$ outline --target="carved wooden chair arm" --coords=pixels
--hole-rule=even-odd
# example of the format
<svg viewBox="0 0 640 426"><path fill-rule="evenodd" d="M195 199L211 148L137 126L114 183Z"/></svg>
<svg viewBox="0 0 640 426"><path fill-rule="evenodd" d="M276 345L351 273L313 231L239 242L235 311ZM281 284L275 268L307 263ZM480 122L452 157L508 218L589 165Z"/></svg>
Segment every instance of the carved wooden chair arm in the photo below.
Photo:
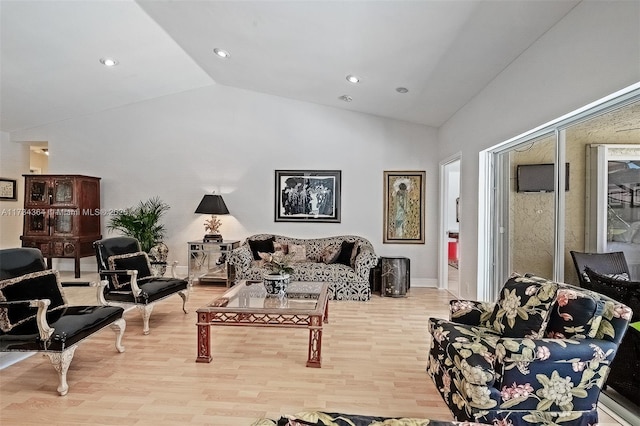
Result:
<svg viewBox="0 0 640 426"><path fill-rule="evenodd" d="M170 266L171 279L172 278L177 278L175 271L176 266L178 265L178 261L172 261L169 265L169 262L163 261L158 261L150 260L150 263L153 267L153 265L166 266Z"/></svg>
<svg viewBox="0 0 640 426"><path fill-rule="evenodd" d="M122 275L126 274L131 276L130 283L131 291L135 297L138 297L142 292L138 285L137 280L138 270L102 270L99 274L110 275Z"/></svg>
<svg viewBox="0 0 640 426"><path fill-rule="evenodd" d="M63 288L68 287L92 287L96 288L96 296L97 304L101 306L106 306L107 303L104 297L104 288L108 285L108 281L104 280L97 283L92 281L92 282L79 282L73 281L75 282L62 282L61 285Z"/></svg>

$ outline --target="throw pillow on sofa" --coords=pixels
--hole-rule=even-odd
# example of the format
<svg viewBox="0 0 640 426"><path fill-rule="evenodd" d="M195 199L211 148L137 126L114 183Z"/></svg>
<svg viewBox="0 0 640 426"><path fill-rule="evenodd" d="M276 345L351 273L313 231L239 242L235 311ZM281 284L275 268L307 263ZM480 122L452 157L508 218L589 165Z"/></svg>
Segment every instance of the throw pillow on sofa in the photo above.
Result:
<svg viewBox="0 0 640 426"><path fill-rule="evenodd" d="M248 243L253 255L254 260L260 260L259 252L270 253L274 253L274 245L275 237L273 237L263 240L247 240Z"/></svg>
<svg viewBox="0 0 640 426"><path fill-rule="evenodd" d="M341 249L341 245L329 245L324 248L321 252L319 260L326 264L330 264L335 263L338 258L340 254Z"/></svg>
<svg viewBox="0 0 640 426"><path fill-rule="evenodd" d="M517 275L510 278L505 284L500 293L499 299L490 317L485 326L498 332L504 337L522 338L526 337L541 338L550 312L550 308L555 299L558 287L556 283L537 277L524 277Z"/></svg>
<svg viewBox="0 0 640 426"><path fill-rule="evenodd" d="M289 254L291 255L293 263L294 262L304 262L307 260L306 253L306 247L303 245L293 244L289 244Z"/></svg>
<svg viewBox="0 0 640 426"><path fill-rule="evenodd" d="M274 252L282 252L284 255L288 254L289 250L288 249L288 244L284 243L277 242L273 242Z"/></svg>
<svg viewBox="0 0 640 426"><path fill-rule="evenodd" d="M351 266L351 259L352 253L354 249L355 244L356 243L352 242L342 241L340 252L335 262L336 263L342 264L346 266Z"/></svg>

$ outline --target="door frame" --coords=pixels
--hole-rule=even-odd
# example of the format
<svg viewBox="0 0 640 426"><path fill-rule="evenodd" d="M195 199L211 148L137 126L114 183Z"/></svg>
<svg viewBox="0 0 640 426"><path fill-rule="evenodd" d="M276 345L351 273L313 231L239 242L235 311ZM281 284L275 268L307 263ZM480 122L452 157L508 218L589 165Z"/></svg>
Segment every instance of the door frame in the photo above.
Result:
<svg viewBox="0 0 640 426"><path fill-rule="evenodd" d="M462 152L459 151L439 162L439 184L440 188L439 207L438 260L438 289L448 289L448 248L447 243L448 241L446 225L446 219L448 211L447 204L449 189L447 184L448 180L446 177L448 173L447 166L457 162L460 164L460 176L462 173ZM459 296L459 292L460 284L458 284L458 290L456 296ZM460 261L458 266L460 271ZM462 225L462 221L460 221L460 226Z"/></svg>

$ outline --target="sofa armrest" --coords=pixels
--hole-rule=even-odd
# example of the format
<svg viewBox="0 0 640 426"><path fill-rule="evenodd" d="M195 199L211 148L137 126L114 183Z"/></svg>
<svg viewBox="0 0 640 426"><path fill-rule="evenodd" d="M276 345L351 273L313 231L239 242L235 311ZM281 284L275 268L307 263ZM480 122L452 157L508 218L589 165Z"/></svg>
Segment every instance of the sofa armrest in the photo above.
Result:
<svg viewBox="0 0 640 426"><path fill-rule="evenodd" d="M368 246L362 244L360 252L357 256L355 260L354 268L356 275L360 276L363 280L368 281L369 279L370 270L375 267L378 261L378 257L372 249Z"/></svg>
<svg viewBox="0 0 640 426"><path fill-rule="evenodd" d="M496 346L496 370L502 379L495 384L502 396L501 409L517 409L531 406L531 401L535 400L537 410L544 411L549 409L566 411L589 410L596 403L609 371L609 365L614 358L617 346L614 342L595 339L552 339L502 338Z"/></svg>
<svg viewBox="0 0 640 426"><path fill-rule="evenodd" d="M495 303L487 302L482 302L470 300L463 300L458 299L450 301L450 310L449 319L452 321L463 324L472 325L478 325L488 320L495 307Z"/></svg>
<svg viewBox="0 0 640 426"><path fill-rule="evenodd" d="M253 260L253 255L248 245L244 243L244 245L232 250L228 258L228 264L235 267L236 274L242 277L249 269Z"/></svg>

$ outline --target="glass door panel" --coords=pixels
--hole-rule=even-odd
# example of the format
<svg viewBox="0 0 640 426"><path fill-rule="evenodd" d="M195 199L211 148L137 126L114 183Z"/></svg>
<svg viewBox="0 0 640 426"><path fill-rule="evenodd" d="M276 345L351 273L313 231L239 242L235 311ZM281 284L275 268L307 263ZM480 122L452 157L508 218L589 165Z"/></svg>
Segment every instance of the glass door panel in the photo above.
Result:
<svg viewBox="0 0 640 426"><path fill-rule="evenodd" d="M26 202L30 205L38 205L49 204L48 193L49 184L47 180L31 180L27 192L27 198Z"/></svg>
<svg viewBox="0 0 640 426"><path fill-rule="evenodd" d="M73 181L68 179L56 179L54 183L53 200L53 204L74 204L73 193L73 187L74 189Z"/></svg>
<svg viewBox="0 0 640 426"><path fill-rule="evenodd" d="M74 217L76 214L76 210L68 209L57 209L53 210L54 216L52 234L73 234L74 230Z"/></svg>
<svg viewBox="0 0 640 426"><path fill-rule="evenodd" d="M49 234L48 218L45 210L39 209L29 209L25 217L25 234L31 236L48 236Z"/></svg>
<svg viewBox="0 0 640 426"><path fill-rule="evenodd" d="M509 217L508 222L509 260L511 272L530 273L547 278L553 278L554 269L555 201L553 189L554 173L553 166L542 166L555 163L556 151L556 134L551 133L526 142L508 153L512 183L509 193ZM536 167L521 167L532 165Z"/></svg>

